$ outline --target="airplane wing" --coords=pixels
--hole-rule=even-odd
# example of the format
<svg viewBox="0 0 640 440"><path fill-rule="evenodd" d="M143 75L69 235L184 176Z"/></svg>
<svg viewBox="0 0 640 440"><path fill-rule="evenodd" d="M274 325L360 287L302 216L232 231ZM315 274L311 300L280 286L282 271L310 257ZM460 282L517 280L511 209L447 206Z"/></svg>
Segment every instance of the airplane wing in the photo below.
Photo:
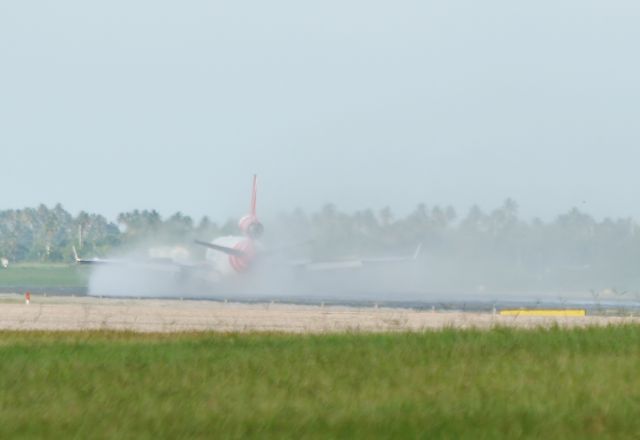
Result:
<svg viewBox="0 0 640 440"><path fill-rule="evenodd" d="M204 247L218 251L231 256L242 257L246 257L247 253L241 250L229 247L207 242L199 240L195 240L194 243Z"/></svg>
<svg viewBox="0 0 640 440"><path fill-rule="evenodd" d="M208 266L203 263L182 262L167 258L152 258L141 260L113 259L108 259L94 258L88 259L79 257L76 249L74 245L73 249L74 257L76 264L83 265L114 265L134 267L138 267L153 270L157 270L173 272L180 272L186 270L191 270L200 269Z"/></svg>
<svg viewBox="0 0 640 440"><path fill-rule="evenodd" d="M123 264L125 260L108 259L92 258L90 259L80 258L74 245L72 248L76 264L87 265L113 264Z"/></svg>
<svg viewBox="0 0 640 440"><path fill-rule="evenodd" d="M386 257L372 258L339 260L331 261L319 261L301 260L289 262L294 269L301 271L316 272L322 272L346 270L355 270L370 266L381 264L403 262L416 260L419 256L422 248L421 242L416 248L413 254L408 256Z"/></svg>

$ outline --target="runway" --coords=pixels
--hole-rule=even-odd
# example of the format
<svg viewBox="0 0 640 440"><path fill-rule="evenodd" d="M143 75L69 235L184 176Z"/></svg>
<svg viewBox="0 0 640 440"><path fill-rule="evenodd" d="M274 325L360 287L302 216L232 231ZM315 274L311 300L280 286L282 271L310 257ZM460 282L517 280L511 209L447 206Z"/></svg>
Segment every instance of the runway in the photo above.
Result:
<svg viewBox="0 0 640 440"><path fill-rule="evenodd" d="M420 310L474 311L489 312L496 308L519 308L523 307L546 308L583 308L594 314L612 314L616 315L640 312L640 292L619 294L607 289L598 293L584 291L566 292L543 291L539 292L494 292L472 293L457 291L393 291L377 290L338 292L332 290L309 292L298 294L279 292L226 292L221 289L215 292L204 293L194 292L177 292L160 294L138 293L133 292L129 295L110 294L96 297L127 299L149 298L154 299L186 299L200 301L230 301L242 303L258 303L273 302L301 305L328 305L358 307L406 308ZM87 288L75 287L14 286L0 288L0 296L5 294L30 292L37 296L60 297L90 297Z"/></svg>
<svg viewBox="0 0 640 440"><path fill-rule="evenodd" d="M197 331L240 332L256 331L302 333L420 331L452 328L471 328L486 329L498 326L525 328L556 326L569 327L599 326L626 323L640 323L640 318L629 312L624 316L591 315L578 317L500 316L492 311L455 311L435 308L427 309L375 306L371 307L336 305L320 305L286 304L275 302L233 302L169 299L129 299L59 296L33 296L30 305L25 304L22 296L17 294L2 294L0 298L0 330L45 330L49 331L98 330L123 330L141 332L174 332Z"/></svg>

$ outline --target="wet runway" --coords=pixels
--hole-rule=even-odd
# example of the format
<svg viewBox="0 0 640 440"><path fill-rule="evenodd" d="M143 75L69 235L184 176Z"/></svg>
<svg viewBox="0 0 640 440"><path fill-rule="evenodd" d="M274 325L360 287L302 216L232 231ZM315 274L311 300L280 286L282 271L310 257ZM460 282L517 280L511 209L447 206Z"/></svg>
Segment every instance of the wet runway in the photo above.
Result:
<svg viewBox="0 0 640 440"><path fill-rule="evenodd" d="M221 292L201 294L186 294L177 292L167 295L102 295L98 298L143 299L187 299L195 301L232 302L251 304L274 303L315 306L377 307L421 310L468 311L488 312L508 308L582 308L593 314L623 314L640 312L640 299L633 295L596 295L584 292L562 293L551 292L533 293L495 293L469 294L458 292L351 292L347 293L317 292L302 295L282 294L275 292L251 292L247 293L229 292ZM22 294L28 291L34 296L53 297L90 297L86 288L55 288L22 286L0 289L0 293Z"/></svg>

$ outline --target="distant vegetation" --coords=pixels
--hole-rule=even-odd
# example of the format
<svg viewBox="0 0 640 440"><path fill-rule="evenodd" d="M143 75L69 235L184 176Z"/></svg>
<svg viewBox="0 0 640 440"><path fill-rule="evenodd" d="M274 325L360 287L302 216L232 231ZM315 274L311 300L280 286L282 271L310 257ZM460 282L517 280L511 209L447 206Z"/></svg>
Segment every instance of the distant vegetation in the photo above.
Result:
<svg viewBox="0 0 640 440"><path fill-rule="evenodd" d="M315 335L186 333L178 335L148 335L117 332L0 332L0 438L435 438L458 439L499 438L637 438L640 428L640 382L636 379L640 364L640 327L634 326L580 329L456 331L404 334L347 334Z"/></svg>
<svg viewBox="0 0 640 440"><path fill-rule="evenodd" d="M0 211L0 256L7 257L12 263L21 262L72 262L72 245L84 254L105 256L116 250L133 246L145 240L158 244L187 244L194 236L207 237L233 231L236 225L220 228L205 217L196 226L190 217L177 213L163 220L157 211L134 211L120 214L115 222L109 221L103 215L81 212L75 217L58 204L53 208L41 205L37 208L30 208Z"/></svg>
<svg viewBox="0 0 640 440"><path fill-rule="evenodd" d="M550 221L521 219L516 201L506 200L502 207L486 212L475 206L460 217L452 207L418 205L408 216L397 217L387 208L377 212L368 210L346 213L329 204L317 212L308 213L298 210L280 214L268 224L266 238L279 236L279 243L296 243L311 239L315 240L303 250L308 256L318 259L352 255L408 254L420 242L424 250L421 260L430 270L429 279L436 284L441 277L442 283L455 277L461 288L510 287L517 286L567 288L613 288L622 291L640 288L640 225L631 218L597 220L575 208ZM12 262L71 262L73 244L86 256L106 256L115 251L122 251L146 242L158 245L188 245L195 238L210 239L223 234L238 233L235 220L219 225L206 218L196 220L179 212L165 219L155 211L134 211L120 214L114 223L101 215L82 212L74 216L58 205L52 208L42 205L36 208L0 211L0 257L6 257Z"/></svg>

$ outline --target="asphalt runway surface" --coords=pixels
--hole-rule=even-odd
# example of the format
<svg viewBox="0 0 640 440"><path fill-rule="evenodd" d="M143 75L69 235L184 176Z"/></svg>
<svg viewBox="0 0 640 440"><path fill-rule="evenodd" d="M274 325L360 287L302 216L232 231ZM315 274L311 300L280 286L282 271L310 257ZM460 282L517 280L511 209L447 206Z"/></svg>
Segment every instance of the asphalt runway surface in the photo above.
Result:
<svg viewBox="0 0 640 440"><path fill-rule="evenodd" d="M597 292L554 292L476 293L454 292L388 292L382 291L344 292L321 291L296 295L279 293L251 292L220 292L200 294L187 294L179 292L171 294L155 295L141 294L96 296L100 298L140 299L187 299L197 301L229 301L248 304L276 302L297 305L317 306L322 305L330 306L404 308L419 310L462 311L473 311L484 312L507 308L584 308L592 314L603 314L624 315L635 312L640 313L640 294L618 294L611 291ZM75 288L14 286L4 288L0 287L0 294L30 292L37 296L74 297L90 297L86 288Z"/></svg>
<svg viewBox="0 0 640 440"><path fill-rule="evenodd" d="M208 300L101 298L85 296L56 296L32 295L30 304L26 304L22 294L1 294L0 299L0 330L122 330L146 332L218 331L223 332L269 331L299 333L415 331L434 330L448 328L475 328L484 329L500 326L526 328L556 326L568 327L630 323L640 323L640 315L628 309L622 314L589 314L584 317L501 316L493 311L466 311L436 308L415 308L403 307L336 305L322 304L318 305L271 302L231 302Z"/></svg>

